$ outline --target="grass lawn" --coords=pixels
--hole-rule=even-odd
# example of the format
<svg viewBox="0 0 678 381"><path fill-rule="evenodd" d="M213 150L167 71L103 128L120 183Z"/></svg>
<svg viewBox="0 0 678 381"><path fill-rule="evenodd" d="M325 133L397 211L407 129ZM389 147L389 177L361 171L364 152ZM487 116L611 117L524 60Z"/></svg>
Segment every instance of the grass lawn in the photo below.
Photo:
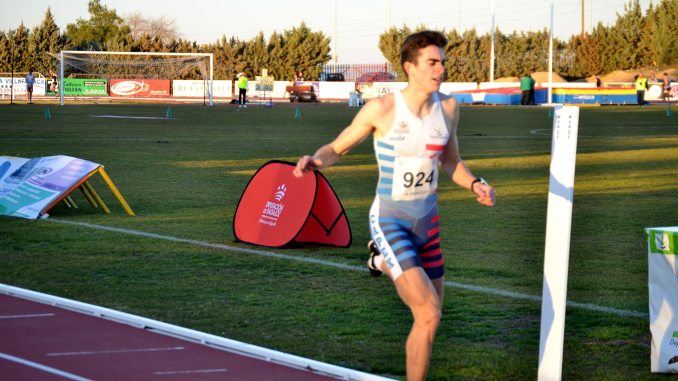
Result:
<svg viewBox="0 0 678 381"><path fill-rule="evenodd" d="M316 258L339 265L363 266L367 256L367 216L378 177L370 139L334 166L323 171L344 205L354 236L350 248L304 247L271 250L233 242L232 223L234 211L246 183L259 166L272 159L294 161L334 138L350 121L357 110L344 105L302 104L300 119L296 119L294 105L281 104L269 109L253 107L238 112L231 106L172 106L174 119L95 118L100 115L165 117L167 105L50 105L51 119L44 118L45 105L0 105L0 155L30 157L64 154L103 164L137 216L129 218L98 176L90 181L113 212L108 216L90 207L78 191L72 194L80 209L56 206L45 221L0 217L0 282L87 302L338 365L404 380L404 344L412 319L386 277L374 278L348 267L321 265L133 234L139 232L273 252L301 258ZM477 205L470 192L440 179L441 244L445 254L447 287L442 321L435 344L429 380L529 380L537 378L541 297L552 122L546 107L462 107L459 134L461 152L469 167L497 187L498 203L493 209ZM664 380L667 376L650 373L646 227L678 225L678 120L667 116L665 106L581 108L569 270L568 300L563 365L564 380ZM121 228L128 232L105 230L99 227Z"/></svg>

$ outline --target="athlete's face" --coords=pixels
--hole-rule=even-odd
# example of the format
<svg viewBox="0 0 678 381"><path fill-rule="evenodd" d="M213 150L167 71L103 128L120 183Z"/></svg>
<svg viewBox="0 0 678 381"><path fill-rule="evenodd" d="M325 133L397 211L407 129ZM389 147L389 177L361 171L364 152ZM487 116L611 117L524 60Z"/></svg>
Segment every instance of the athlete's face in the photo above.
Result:
<svg viewBox="0 0 678 381"><path fill-rule="evenodd" d="M438 91L443 80L445 70L444 65L444 54L443 49L434 45L430 45L419 50L419 55L414 63L408 62L405 63L405 69L407 72L409 81L414 83L431 93Z"/></svg>

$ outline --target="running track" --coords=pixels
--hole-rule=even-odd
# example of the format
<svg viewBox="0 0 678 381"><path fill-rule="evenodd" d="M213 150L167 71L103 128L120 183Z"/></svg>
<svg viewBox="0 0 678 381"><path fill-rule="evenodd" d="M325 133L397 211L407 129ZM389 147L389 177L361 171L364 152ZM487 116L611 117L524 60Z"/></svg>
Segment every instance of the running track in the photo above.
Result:
<svg viewBox="0 0 678 381"><path fill-rule="evenodd" d="M0 379L17 381L30 380L97 380L101 381L116 380L139 380L176 381L191 380L322 381L342 379L347 380L383 380L387 379L230 340L108 309L0 284Z"/></svg>

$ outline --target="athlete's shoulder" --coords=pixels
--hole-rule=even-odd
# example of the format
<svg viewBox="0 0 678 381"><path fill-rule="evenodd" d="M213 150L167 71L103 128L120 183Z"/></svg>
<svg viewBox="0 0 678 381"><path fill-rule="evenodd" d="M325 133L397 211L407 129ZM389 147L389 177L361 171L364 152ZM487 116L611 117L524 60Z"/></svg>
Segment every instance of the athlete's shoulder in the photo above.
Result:
<svg viewBox="0 0 678 381"><path fill-rule="evenodd" d="M443 94L445 93L438 92L438 97L442 106L444 110L447 115L452 116L456 113L458 106L456 99L451 95Z"/></svg>
<svg viewBox="0 0 678 381"><path fill-rule="evenodd" d="M390 112L395 106L395 97L393 93L391 93L380 97L371 99L366 103L365 108L371 112L377 114L385 114Z"/></svg>

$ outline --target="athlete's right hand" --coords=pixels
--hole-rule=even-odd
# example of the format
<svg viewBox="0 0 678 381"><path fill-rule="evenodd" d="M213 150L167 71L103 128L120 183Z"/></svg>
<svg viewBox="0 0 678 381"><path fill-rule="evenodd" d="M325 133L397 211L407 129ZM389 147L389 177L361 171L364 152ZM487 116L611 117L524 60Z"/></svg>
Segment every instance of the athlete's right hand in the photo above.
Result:
<svg viewBox="0 0 678 381"><path fill-rule="evenodd" d="M300 158L296 166L293 171L294 176L298 177L302 177L305 173L319 168L321 164L320 160L314 159L312 156L306 155Z"/></svg>

